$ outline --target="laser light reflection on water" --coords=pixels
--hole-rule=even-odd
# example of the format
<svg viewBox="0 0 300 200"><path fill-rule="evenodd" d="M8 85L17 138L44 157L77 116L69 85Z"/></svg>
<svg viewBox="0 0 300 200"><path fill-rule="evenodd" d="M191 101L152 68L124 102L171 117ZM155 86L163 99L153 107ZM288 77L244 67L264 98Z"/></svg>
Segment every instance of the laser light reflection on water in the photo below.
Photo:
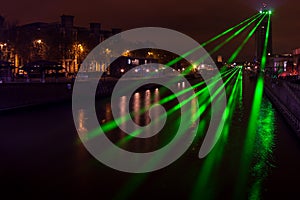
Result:
<svg viewBox="0 0 300 200"><path fill-rule="evenodd" d="M263 186L263 181L267 176L270 171L270 169L273 165L272 164L272 157L274 145L274 138L275 122L274 109L269 101L265 99L263 99L259 117L258 120L258 127L257 131L256 142L254 146L255 151L254 154L254 166L252 167L251 174L253 175L254 181L253 185L250 191L250 199L260 199Z"/></svg>

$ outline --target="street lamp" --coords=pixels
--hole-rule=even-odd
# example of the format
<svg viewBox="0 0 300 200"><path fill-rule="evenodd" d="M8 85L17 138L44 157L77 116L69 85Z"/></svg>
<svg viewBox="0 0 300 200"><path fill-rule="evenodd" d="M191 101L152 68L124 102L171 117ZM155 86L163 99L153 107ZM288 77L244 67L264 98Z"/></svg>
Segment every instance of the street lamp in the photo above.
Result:
<svg viewBox="0 0 300 200"><path fill-rule="evenodd" d="M123 53L123 56L127 56L126 57L130 56L130 52L131 51L127 50Z"/></svg>
<svg viewBox="0 0 300 200"><path fill-rule="evenodd" d="M81 53L85 50L84 49L82 45L83 44L78 44L78 48Z"/></svg>
<svg viewBox="0 0 300 200"><path fill-rule="evenodd" d="M78 71L79 65L81 61L81 59L80 59L83 52L84 52L84 48L82 44L81 43L77 44L79 43L75 43L73 46L74 50L74 66L75 64L74 68L75 66L74 71L76 72Z"/></svg>
<svg viewBox="0 0 300 200"><path fill-rule="evenodd" d="M110 54L111 52L111 50L107 48L106 47L105 52L106 54Z"/></svg>

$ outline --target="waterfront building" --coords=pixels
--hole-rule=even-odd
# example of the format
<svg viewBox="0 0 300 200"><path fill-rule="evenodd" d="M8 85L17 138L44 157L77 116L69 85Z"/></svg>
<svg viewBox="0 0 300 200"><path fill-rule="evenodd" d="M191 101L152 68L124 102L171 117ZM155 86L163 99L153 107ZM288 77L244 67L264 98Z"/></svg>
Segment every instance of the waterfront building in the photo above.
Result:
<svg viewBox="0 0 300 200"><path fill-rule="evenodd" d="M111 76L120 77L125 73L135 67L137 67L134 74L136 74L136 76L143 76L147 73L154 72L158 72L159 69L158 68L149 66L145 67L143 65L145 64L158 63L158 60L153 58L143 58L124 56L120 56L113 62L109 65L109 67L108 71Z"/></svg>
<svg viewBox="0 0 300 200"><path fill-rule="evenodd" d="M273 56L269 57L269 64L270 65L266 66L266 71L277 76L281 74L281 73L288 74L288 73L291 74L293 73L295 69L293 63L293 58L292 54L274 54Z"/></svg>
<svg viewBox="0 0 300 200"><path fill-rule="evenodd" d="M91 50L101 42L111 36L120 32L122 30L114 27L110 30L101 30L101 23L94 22L90 23L89 27L80 27L74 25L74 16L68 15L62 15L60 22L47 23L39 22L32 23L16 27L15 50L18 55L18 63L22 66L27 63L41 60L45 60L62 63L61 64L69 74L75 74L86 56Z"/></svg>
<svg viewBox="0 0 300 200"><path fill-rule="evenodd" d="M293 50L294 65L295 68L298 72L300 75L300 48Z"/></svg>

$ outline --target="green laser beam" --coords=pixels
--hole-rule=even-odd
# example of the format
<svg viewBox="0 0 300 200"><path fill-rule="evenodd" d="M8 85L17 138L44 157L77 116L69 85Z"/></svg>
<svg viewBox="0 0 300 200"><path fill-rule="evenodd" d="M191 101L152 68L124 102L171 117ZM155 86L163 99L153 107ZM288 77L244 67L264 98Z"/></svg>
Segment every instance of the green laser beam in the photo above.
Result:
<svg viewBox="0 0 300 200"><path fill-rule="evenodd" d="M85 136L84 140L86 140L86 141L94 138L99 135L100 130L102 127L103 132L108 132L118 127L116 121L118 120L119 123L124 122L130 119L131 119L131 114L129 112L128 114L123 116L119 118L101 125L102 126L95 129L96 130L91 131ZM189 88L187 88L181 91L177 94L172 94L160 100L160 101L157 103L162 105L182 95L186 92L191 91L189 90L195 89L205 84L205 82L203 81ZM214 79L214 81L212 81L213 79L212 77L209 81L208 87L212 87L216 82L220 81L220 79ZM233 69L226 72L225 71L222 75L225 77L229 75L232 71ZM140 109L142 110L138 113L142 114L146 112L148 110L144 109ZM134 134L138 134L136 133L131 133ZM201 94L201 91L200 93L197 94Z"/></svg>
<svg viewBox="0 0 300 200"><path fill-rule="evenodd" d="M193 68L195 64L196 66L203 62L211 55L219 50L228 43L240 34L253 23L261 17L261 15L256 15L256 17L237 31L233 33L233 34L220 44L218 45L212 50L207 54L203 56L196 61L191 65L185 69L184 73L186 74L189 73Z"/></svg>
<svg viewBox="0 0 300 200"><path fill-rule="evenodd" d="M247 24L242 28L234 33L231 37L227 38L227 40L220 45L222 46L218 45L214 50L215 50L220 48L235 37L245 29L253 23L256 19L260 17L261 16L256 16L251 22ZM113 123L108 123L104 125L103 126L103 131L106 132L113 129L117 127L117 126L116 122L111 122ZM119 120L121 122L123 122L124 121L123 117L122 119L117 119L114 121ZM98 134L94 135L96 134L88 134L89 136L93 135L92 137L96 136ZM126 115L125 121L126 119L127 118L129 119L130 115L129 115L127 116ZM92 138L90 137L85 138L88 140ZM94 130L93 133L95 133L95 132ZM95 131L98 132L98 128L97 131ZM135 83L138 84L140 83ZM201 58L200 60L202 60Z"/></svg>
<svg viewBox="0 0 300 200"><path fill-rule="evenodd" d="M232 63L236 58L246 44L253 35L257 29L258 27L264 19L266 16L265 14L256 25L251 31L246 38L242 43L232 55L228 60L227 63Z"/></svg>
<svg viewBox="0 0 300 200"><path fill-rule="evenodd" d="M246 172L249 170L251 163L254 144L255 139L257 131L257 120L258 118L262 100L264 84L264 79L262 74L260 73L256 84L252 106L252 107L248 124L247 132L244 147L242 152L242 156L240 166L240 175L238 181L238 186L239 190L237 190L235 194L237 199L238 199L240 195L245 190L248 177ZM264 45L262 60L261 64L261 68L264 69L266 64L267 51L270 29L271 15L269 15L268 20L268 22L266 34Z"/></svg>
<svg viewBox="0 0 300 200"><path fill-rule="evenodd" d="M205 42L204 42L199 46L191 50L176 58L166 64L166 66L171 66L185 58L193 53L199 49L206 46L207 45L211 43L225 35L229 33L235 29L249 21L254 18L258 16L260 14L258 13L252 16L253 17L248 18L240 23L228 29L214 37Z"/></svg>
<svg viewBox="0 0 300 200"><path fill-rule="evenodd" d="M213 199L213 197L214 193L210 190L207 184L208 184L209 180L213 175L212 173L214 169L215 169L219 166L227 139L229 130L229 126L228 122L226 122L224 127L221 128L221 130L219 126L218 132L220 129L223 133L221 139L215 147L211 152L211 154L205 159L199 172L199 174L194 188L191 197L191 199L199 199L199 197L201 197L207 199ZM232 112L228 109L234 109L233 105L235 101L237 93L237 87L239 80L239 76L241 76L241 70L240 68L230 96L226 109L223 114L222 119L228 121L228 117L232 117ZM227 90L230 90L230 87L228 85Z"/></svg>
<svg viewBox="0 0 300 200"><path fill-rule="evenodd" d="M193 95L186 99L182 102L173 107L169 110L167 111L167 115L169 115L180 109L183 105L185 105L190 102L195 98L200 96L202 94L207 90L207 88L203 88L203 89L199 91ZM221 92L222 88L219 88L216 92L216 93L212 95L211 100L211 101L207 101L208 98L209 100L209 95L205 95L207 96L201 101L206 102L204 105L205 106L200 107L199 112L196 113L198 114L194 116L194 121L202 115L209 105L213 99ZM119 145L123 145L135 136L141 133L143 131L141 130L136 130L120 140L117 144ZM229 79L233 77L235 75L236 71L234 71L232 75L229 78ZM214 82L210 84L209 87L213 87L214 86ZM163 116L156 119L158 122ZM226 85L228 82L227 80L224 84ZM214 80L217 81L219 80Z"/></svg>

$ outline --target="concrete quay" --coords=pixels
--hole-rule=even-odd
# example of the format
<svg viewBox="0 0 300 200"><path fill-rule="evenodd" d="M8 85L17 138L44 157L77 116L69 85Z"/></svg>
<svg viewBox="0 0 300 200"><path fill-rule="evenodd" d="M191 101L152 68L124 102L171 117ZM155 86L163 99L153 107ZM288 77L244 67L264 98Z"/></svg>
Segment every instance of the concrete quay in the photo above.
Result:
<svg viewBox="0 0 300 200"><path fill-rule="evenodd" d="M283 80L273 80L266 78L265 81L265 86L264 91L267 96L271 101L273 104L279 111L285 119L286 121L299 138L300 140L300 84L297 84L289 81Z"/></svg>

